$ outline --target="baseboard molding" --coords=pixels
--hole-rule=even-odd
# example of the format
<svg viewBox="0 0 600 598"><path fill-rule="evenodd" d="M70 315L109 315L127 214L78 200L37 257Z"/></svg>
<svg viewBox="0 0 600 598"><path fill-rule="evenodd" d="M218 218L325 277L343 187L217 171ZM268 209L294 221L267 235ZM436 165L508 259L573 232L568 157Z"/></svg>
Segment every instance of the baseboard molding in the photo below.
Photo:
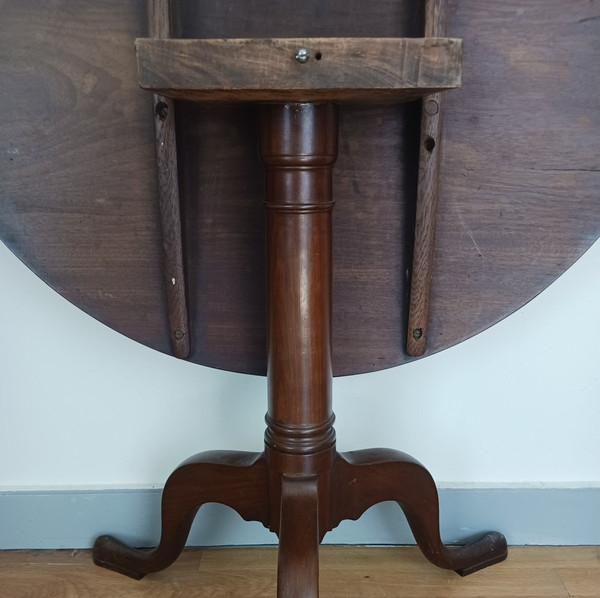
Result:
<svg viewBox="0 0 600 598"><path fill-rule="evenodd" d="M0 549L45 549L90 548L98 535L110 533L135 546L154 546L160 536L160 489L110 490L31 491L0 492ZM482 531L495 530L504 533L510 545L600 545L600 488L576 488L568 489L546 488L489 488L463 489L440 489L441 529L444 542L453 543ZM266 545L277 543L277 538L260 524L244 522L235 512L221 505L209 504L200 509L190 535L188 545L197 546ZM393 503L382 503L367 511L359 521L345 521L325 537L325 543L385 545L413 544L414 540L400 509Z"/></svg>

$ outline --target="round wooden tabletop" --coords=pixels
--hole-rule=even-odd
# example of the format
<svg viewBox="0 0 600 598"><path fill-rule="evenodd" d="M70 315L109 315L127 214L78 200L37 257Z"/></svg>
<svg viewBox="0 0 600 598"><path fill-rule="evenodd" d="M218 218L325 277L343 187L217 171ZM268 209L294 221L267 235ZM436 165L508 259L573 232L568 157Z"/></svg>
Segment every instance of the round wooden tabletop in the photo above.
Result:
<svg viewBox="0 0 600 598"><path fill-rule="evenodd" d="M573 0L566 11L562 0L451 0L448 34L464 40L463 88L446 93L439 213L428 355L451 346L500 321L539 293L577 259L600 235L600 44L599 7L587 0ZM146 35L144 2L78 0L47 3L28 1L5 3L0 28L2 99L0 114L0 237L15 254L63 296L112 328L154 349L170 352L162 274L151 99L137 85L134 39ZM178 145L193 362L257 375L265 372L263 168L258 157L255 105L203 106L182 102L177 105ZM336 375L373 371L408 362L405 347L408 284L414 219L420 104L341 106L339 148L334 180L334 366ZM311 0L272 3L265 0L180 0L175 7L178 37L404 37L421 35L420 3L412 1Z"/></svg>

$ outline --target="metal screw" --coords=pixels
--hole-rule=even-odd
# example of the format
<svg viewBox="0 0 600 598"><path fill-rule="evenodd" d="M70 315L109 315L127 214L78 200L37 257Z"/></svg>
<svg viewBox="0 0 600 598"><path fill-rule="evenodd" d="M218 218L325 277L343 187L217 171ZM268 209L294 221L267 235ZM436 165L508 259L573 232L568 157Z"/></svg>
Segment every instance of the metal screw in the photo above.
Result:
<svg viewBox="0 0 600 598"><path fill-rule="evenodd" d="M434 100L428 100L425 104L425 111L427 114L431 116L435 115L439 113L439 107L438 103Z"/></svg>
<svg viewBox="0 0 600 598"><path fill-rule="evenodd" d="M163 121L167 119L169 108L168 110L168 105L164 102L158 102L155 108L155 112L158 118Z"/></svg>
<svg viewBox="0 0 600 598"><path fill-rule="evenodd" d="M310 55L307 49L303 48L302 48L297 51L297 52L295 56L296 61L299 63L303 64L309 61Z"/></svg>
<svg viewBox="0 0 600 598"><path fill-rule="evenodd" d="M179 330L175 330L174 334L175 338L175 339L180 340L185 336L185 333L183 331Z"/></svg>
<svg viewBox="0 0 600 598"><path fill-rule="evenodd" d="M413 330L413 338L416 340L418 340L422 338L423 336L423 330L420 328Z"/></svg>

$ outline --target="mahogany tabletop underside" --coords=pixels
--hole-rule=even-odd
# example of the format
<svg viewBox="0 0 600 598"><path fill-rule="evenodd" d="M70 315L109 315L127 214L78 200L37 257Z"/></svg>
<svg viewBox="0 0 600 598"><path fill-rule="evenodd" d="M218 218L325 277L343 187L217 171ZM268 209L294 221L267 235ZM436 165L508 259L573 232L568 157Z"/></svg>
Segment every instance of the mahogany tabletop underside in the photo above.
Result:
<svg viewBox="0 0 600 598"><path fill-rule="evenodd" d="M563 0L451 0L448 36L463 39L462 89L446 93L439 213L428 354L450 347L499 321L538 294L571 265L600 235L600 114L598 96L600 85L600 9L588 0L573 0L566 11ZM4 3L0 23L0 77L3 82L0 116L0 237L29 267L65 297L112 328L152 348L170 353L162 275L152 116L150 95L138 88L134 39L146 36L145 2L78 0L47 3L25 0ZM256 107L252 104L208 106L179 102L177 108L180 178L192 335L191 361L229 370L259 374L265 373L264 176L257 149ZM339 158L335 166L333 343L335 375L373 371L405 363L406 311L416 188L420 107L416 102L399 105L350 105L340 108ZM421 37L420 3L410 0L305 0L301 3L260 0L181 0L177 6L178 37Z"/></svg>

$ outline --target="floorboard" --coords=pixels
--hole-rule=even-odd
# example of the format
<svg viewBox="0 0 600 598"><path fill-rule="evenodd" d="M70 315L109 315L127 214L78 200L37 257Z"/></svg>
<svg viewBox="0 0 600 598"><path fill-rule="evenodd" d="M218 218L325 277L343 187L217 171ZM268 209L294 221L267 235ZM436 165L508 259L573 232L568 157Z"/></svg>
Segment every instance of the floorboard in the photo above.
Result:
<svg viewBox="0 0 600 598"><path fill-rule="evenodd" d="M323 598L510 598L600 598L600 547L512 547L506 562L464 578L430 565L415 547L343 547L323 546L320 557L320 593ZM276 596L276 572L277 554L275 548L232 548L228 549L187 549L173 566L164 571L136 581L94 566L89 551L0 551L0 598L121 598L238 598L266 598Z"/></svg>

